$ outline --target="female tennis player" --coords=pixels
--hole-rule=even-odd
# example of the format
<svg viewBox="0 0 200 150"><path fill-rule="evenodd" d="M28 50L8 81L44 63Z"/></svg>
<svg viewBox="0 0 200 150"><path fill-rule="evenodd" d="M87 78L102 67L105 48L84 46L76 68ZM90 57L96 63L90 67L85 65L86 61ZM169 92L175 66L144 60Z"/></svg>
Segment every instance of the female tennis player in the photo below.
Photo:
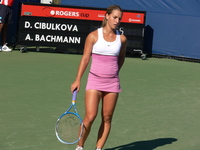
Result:
<svg viewBox="0 0 200 150"><path fill-rule="evenodd" d="M111 123L113 115L117 101L119 92L121 92L119 77L119 72L123 64L125 59L126 47L127 40L125 36L121 34L117 29L119 25L122 18L123 13L121 8L117 5L113 5L108 7L105 14L105 17L102 23L102 27L88 34L85 42L84 51L82 58L80 62L77 74L75 81L71 84L71 91L74 91L76 88L79 92L80 88L81 78L84 73L92 56L92 60L90 70L86 87L85 100L85 116L83 122L85 129L82 137L77 146L75 150L84 150L84 144L90 132L91 127L97 115L99 102L102 100L102 111L101 109L102 121L98 133L96 145L96 150L101 150L103 147L107 139L111 129Z"/></svg>

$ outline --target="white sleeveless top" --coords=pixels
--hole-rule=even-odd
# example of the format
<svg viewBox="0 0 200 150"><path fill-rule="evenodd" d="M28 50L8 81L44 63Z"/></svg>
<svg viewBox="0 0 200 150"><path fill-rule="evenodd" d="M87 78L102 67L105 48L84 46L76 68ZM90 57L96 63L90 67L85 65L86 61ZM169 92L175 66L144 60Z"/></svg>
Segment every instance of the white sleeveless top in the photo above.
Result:
<svg viewBox="0 0 200 150"><path fill-rule="evenodd" d="M120 34L118 30L116 30L116 37L115 41L111 42L106 41L103 36L103 28L101 27L102 28L98 28L98 38L97 42L93 45L92 53L94 54L107 55L114 56L118 56L121 48L122 43L121 45L121 43Z"/></svg>

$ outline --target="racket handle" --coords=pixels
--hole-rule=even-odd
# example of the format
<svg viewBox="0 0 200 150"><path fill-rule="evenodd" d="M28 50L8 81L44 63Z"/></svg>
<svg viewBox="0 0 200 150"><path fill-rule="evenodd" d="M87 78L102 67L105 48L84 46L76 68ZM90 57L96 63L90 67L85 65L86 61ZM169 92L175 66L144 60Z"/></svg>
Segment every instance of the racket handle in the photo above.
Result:
<svg viewBox="0 0 200 150"><path fill-rule="evenodd" d="M74 90L73 93L72 98L72 102L75 102L76 101L77 91L78 90Z"/></svg>

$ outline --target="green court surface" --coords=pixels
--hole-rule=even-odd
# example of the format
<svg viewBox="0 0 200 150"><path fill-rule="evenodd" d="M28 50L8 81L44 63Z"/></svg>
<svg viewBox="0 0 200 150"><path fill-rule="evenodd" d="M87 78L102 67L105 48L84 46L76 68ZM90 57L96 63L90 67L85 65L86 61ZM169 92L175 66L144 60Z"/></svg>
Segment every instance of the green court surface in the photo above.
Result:
<svg viewBox="0 0 200 150"><path fill-rule="evenodd" d="M119 99L113 120L112 130L105 146L104 150L200 150L200 64L167 59L148 58L147 60L142 60L138 58L127 57L124 65L120 73L121 84L123 92L119 94ZM57 118L67 109L71 102L70 86L74 79L81 55L53 53L32 52L24 53L18 51L8 52L0 52L0 150L74 150L76 145L66 145L59 142L55 136L54 129ZM99 115L94 124L85 146L85 150L94 150L98 126L100 121ZM84 92L87 76L87 72L83 77L82 82L82 90L78 93L77 104L77 108L82 118L84 114Z"/></svg>

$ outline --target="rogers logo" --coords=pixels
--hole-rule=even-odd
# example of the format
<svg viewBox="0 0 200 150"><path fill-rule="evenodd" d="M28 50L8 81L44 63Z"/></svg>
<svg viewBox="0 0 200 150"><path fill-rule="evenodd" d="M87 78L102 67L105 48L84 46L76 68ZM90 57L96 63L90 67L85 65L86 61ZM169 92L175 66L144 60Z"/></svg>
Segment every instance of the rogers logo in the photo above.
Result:
<svg viewBox="0 0 200 150"><path fill-rule="evenodd" d="M56 10L54 13L54 15L59 16L68 16L77 17L81 17L88 18L90 15L87 13L83 13L71 11L60 11Z"/></svg>
<svg viewBox="0 0 200 150"><path fill-rule="evenodd" d="M65 16L78 17L82 17L87 18L91 15L88 13L84 13L73 11L69 11L55 10L53 8L49 7L44 7L43 10L44 14L49 17L61 16ZM101 17L103 17L102 15Z"/></svg>
<svg viewBox="0 0 200 150"><path fill-rule="evenodd" d="M49 7L44 7L43 10L44 14L49 17L56 16L70 16L79 17L79 12L70 11L66 11L54 10L53 8Z"/></svg>
<svg viewBox="0 0 200 150"><path fill-rule="evenodd" d="M70 16L79 17L79 12L67 11L57 11L57 9L54 13L56 14L54 15L63 16Z"/></svg>

